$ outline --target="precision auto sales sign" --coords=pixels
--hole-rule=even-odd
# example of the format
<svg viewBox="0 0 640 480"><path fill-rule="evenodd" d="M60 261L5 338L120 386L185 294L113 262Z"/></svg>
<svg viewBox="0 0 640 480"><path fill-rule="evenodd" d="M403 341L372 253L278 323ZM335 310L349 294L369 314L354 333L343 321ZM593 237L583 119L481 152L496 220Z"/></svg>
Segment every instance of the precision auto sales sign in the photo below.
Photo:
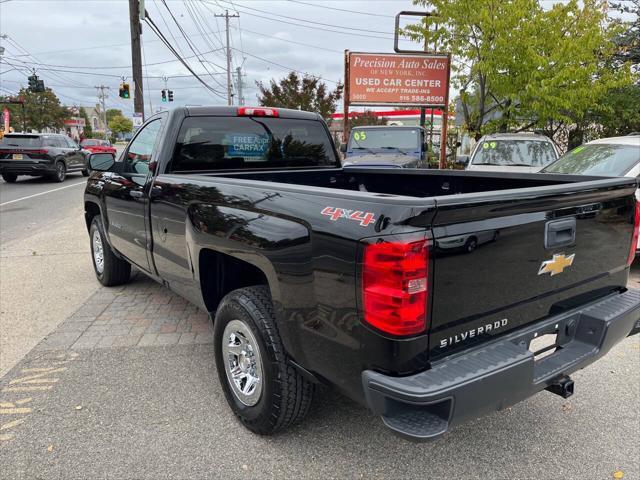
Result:
<svg viewBox="0 0 640 480"><path fill-rule="evenodd" d="M448 87L449 67L449 57L445 55L413 54L383 54L347 52L346 64L347 68L348 102L352 105L385 105L444 106Z"/></svg>

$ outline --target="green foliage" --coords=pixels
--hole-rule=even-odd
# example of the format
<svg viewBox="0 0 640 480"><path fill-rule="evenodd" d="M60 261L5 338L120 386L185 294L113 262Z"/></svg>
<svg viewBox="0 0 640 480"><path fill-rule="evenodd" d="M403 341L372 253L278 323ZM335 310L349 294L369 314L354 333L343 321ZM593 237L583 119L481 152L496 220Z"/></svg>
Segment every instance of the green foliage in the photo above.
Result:
<svg viewBox="0 0 640 480"><path fill-rule="evenodd" d="M42 131L47 128L57 129L64 127L64 120L70 117L70 113L65 107L61 105L60 100L50 88L46 88L44 92L40 92L34 93L22 87L18 95L24 99L25 105L26 127L27 131ZM12 118L11 123L16 131L22 131L23 123L22 106L13 104L15 105L7 105Z"/></svg>
<svg viewBox="0 0 640 480"><path fill-rule="evenodd" d="M439 17L429 17L421 24L407 27L407 32L416 40L436 41L441 51L450 51L453 55L453 86L460 91L465 129L477 138L488 131L527 128L546 125L550 122L571 123L582 121L591 108L603 100L611 88L622 88L630 83L629 67L614 71L604 65L603 60L614 52L613 38L620 32L619 27L605 23L606 1L595 0L559 2L544 10L537 0L414 0L415 4L437 12Z"/></svg>
<svg viewBox="0 0 640 480"><path fill-rule="evenodd" d="M349 127L368 126L385 125L389 122L385 117L378 117L374 115L373 111L365 110L364 112L360 113L349 119Z"/></svg>
<svg viewBox="0 0 640 480"><path fill-rule="evenodd" d="M125 117L120 109L107 109L106 112L106 119L108 125L114 117Z"/></svg>
<svg viewBox="0 0 640 480"><path fill-rule="evenodd" d="M90 120L85 108L84 107L80 107L79 109L79 113L80 117L84 119L85 123L85 127L83 129L83 137L86 138L92 138L93 134L92 127Z"/></svg>
<svg viewBox="0 0 640 480"><path fill-rule="evenodd" d="M133 121L121 115L117 115L112 117L110 121L108 122L108 126L112 133L116 135L122 132L122 134L131 132L133 129Z"/></svg>
<svg viewBox="0 0 640 480"><path fill-rule="evenodd" d="M277 82L273 78L267 88L262 82L255 82L259 90L258 100L260 105L278 108L287 108L315 112L321 115L325 120L329 120L331 115L335 112L337 101L342 97L343 85L339 83L333 91L329 90L326 85L317 78L309 76L300 77L297 73L292 71L289 75Z"/></svg>

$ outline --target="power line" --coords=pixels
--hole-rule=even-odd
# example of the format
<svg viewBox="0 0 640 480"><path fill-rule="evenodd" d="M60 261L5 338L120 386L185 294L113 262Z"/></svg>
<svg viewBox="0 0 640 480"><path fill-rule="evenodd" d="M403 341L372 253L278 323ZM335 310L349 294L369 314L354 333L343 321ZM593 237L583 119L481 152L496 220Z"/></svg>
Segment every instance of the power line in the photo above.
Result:
<svg viewBox="0 0 640 480"><path fill-rule="evenodd" d="M249 57L255 58L264 62L269 63L282 68L286 70L291 71L305 75L308 75L315 78L326 81L331 83L338 84L339 82L333 80L327 79L317 75L312 74L292 68L264 58L247 52L245 52Z"/></svg>
<svg viewBox="0 0 640 480"><path fill-rule="evenodd" d="M356 14L371 16L389 18L396 18L392 15L378 14L374 13L358 11L351 10L334 7L330 7L323 5L316 4L295 0L287 0L293 3L321 8L331 10L351 13Z"/></svg>
<svg viewBox="0 0 640 480"><path fill-rule="evenodd" d="M331 49L310 44L300 42L292 40L282 38L275 36L249 30L245 28L244 31L247 33L264 37L277 40L284 42L293 44L326 51L334 53L338 53L342 54L344 51Z"/></svg>
<svg viewBox="0 0 640 480"><path fill-rule="evenodd" d="M286 15L272 13L268 11L242 5L242 8L280 18L317 25L325 27L338 28L351 31L359 32L383 34L393 39L393 32L383 31L352 27L342 25L338 25L319 22L302 18L288 16ZM224 3L234 3L227 1L229 0L215 0L217 4L220 1ZM314 27L307 27L308 28L316 28ZM340 33L347 33L345 32L337 32ZM361 35L359 34L351 34L354 35ZM251 15L255 14L247 13ZM298 26L304 26L303 24ZM367 36L366 34L361 36Z"/></svg>
<svg viewBox="0 0 640 480"><path fill-rule="evenodd" d="M222 94L210 86L189 66L187 62L182 59L180 55L167 40L148 14L148 11L145 16L145 21L149 26L152 31L158 36L167 47L181 62L194 77L210 92L219 97L224 98Z"/></svg>

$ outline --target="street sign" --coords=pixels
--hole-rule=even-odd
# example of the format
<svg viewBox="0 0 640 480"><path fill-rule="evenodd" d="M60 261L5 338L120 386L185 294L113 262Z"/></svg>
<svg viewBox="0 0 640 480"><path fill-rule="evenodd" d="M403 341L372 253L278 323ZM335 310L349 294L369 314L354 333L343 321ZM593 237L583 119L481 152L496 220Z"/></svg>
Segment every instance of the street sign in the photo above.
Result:
<svg viewBox="0 0 640 480"><path fill-rule="evenodd" d="M133 127L136 128L141 127L143 123L143 114L141 113L134 113L132 117Z"/></svg>
<svg viewBox="0 0 640 480"><path fill-rule="evenodd" d="M423 54L383 54L347 52L347 79L348 85L347 94L350 105L378 105L443 107L446 103L449 71L449 57L445 55Z"/></svg>

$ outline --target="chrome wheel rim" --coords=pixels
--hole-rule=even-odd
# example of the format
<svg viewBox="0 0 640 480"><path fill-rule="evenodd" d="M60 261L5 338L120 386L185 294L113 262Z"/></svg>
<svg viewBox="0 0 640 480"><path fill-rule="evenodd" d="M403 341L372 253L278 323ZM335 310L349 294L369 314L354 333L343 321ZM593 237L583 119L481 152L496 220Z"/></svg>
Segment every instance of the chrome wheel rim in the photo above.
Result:
<svg viewBox="0 0 640 480"><path fill-rule="evenodd" d="M257 341L249 327L243 322L239 320L232 320L226 325L222 338L223 361L227 379L236 398L244 405L253 406L259 402L262 390L263 367L260 352Z"/></svg>
<svg viewBox="0 0 640 480"><path fill-rule="evenodd" d="M104 270L104 250L101 236L98 230L94 230L92 241L94 265L98 274L102 274Z"/></svg>
<svg viewBox="0 0 640 480"><path fill-rule="evenodd" d="M64 177L64 165L61 163L59 163L57 167L58 177L59 180L62 180Z"/></svg>

